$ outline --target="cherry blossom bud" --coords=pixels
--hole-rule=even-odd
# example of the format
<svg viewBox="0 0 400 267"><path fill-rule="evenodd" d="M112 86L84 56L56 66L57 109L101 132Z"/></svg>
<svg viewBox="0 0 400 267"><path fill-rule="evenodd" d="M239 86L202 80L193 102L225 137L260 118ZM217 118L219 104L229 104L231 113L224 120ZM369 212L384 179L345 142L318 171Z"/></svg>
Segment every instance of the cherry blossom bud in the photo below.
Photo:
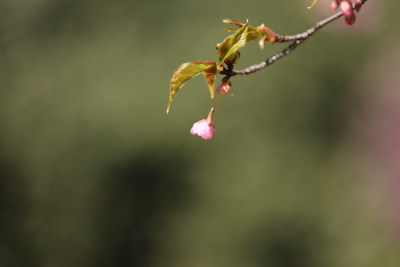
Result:
<svg viewBox="0 0 400 267"><path fill-rule="evenodd" d="M355 16L352 5L349 1L341 1L340 6L341 9L345 17L345 19L348 25L350 25L354 24L356 18L355 17Z"/></svg>
<svg viewBox="0 0 400 267"><path fill-rule="evenodd" d="M206 140L207 140L211 139L215 130L215 127L213 123L208 121L206 118L195 123L192 127L190 131L191 134L193 135L197 135L201 137Z"/></svg>
<svg viewBox="0 0 400 267"><path fill-rule="evenodd" d="M348 25L350 25L354 24L356 20L356 16L353 10L352 0L332 0L330 6L332 10L336 10L340 5L340 7L345 17L345 20ZM355 2L354 7L357 12L359 11L362 5L362 1L360 0L355 0Z"/></svg>
<svg viewBox="0 0 400 267"><path fill-rule="evenodd" d="M330 6L332 10L336 10L338 8L340 1L341 0L332 0Z"/></svg>
<svg viewBox="0 0 400 267"><path fill-rule="evenodd" d="M193 135L197 135L201 137L206 140L207 140L211 139L215 130L215 126L212 122L212 118L214 113L215 108L215 104L211 109L207 119L204 119L199 121L195 123L194 124L189 132Z"/></svg>
<svg viewBox="0 0 400 267"><path fill-rule="evenodd" d="M346 17L351 15L352 9L352 5L347 1L343 1L340 3L340 7L343 13Z"/></svg>
<svg viewBox="0 0 400 267"><path fill-rule="evenodd" d="M345 20L348 25L352 25L354 24L356 19L355 15L352 15L348 17L345 17Z"/></svg>

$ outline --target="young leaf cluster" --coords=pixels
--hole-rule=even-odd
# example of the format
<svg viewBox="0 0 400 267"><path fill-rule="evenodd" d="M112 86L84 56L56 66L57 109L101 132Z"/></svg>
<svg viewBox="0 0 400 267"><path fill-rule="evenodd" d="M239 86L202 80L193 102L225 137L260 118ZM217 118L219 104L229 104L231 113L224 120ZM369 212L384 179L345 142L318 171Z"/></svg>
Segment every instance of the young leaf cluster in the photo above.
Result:
<svg viewBox="0 0 400 267"><path fill-rule="evenodd" d="M238 50L246 45L247 41L260 40L260 47L263 48L264 41L273 42L277 40L277 35L271 30L263 25L256 27L249 26L247 21L245 24L231 19L224 19L224 23L232 24L238 26L238 30L228 29L225 30L233 33L216 46L219 63L212 61L196 61L184 63L176 70L170 82L170 93L167 111L169 114L170 105L176 94L186 82L201 73L203 74L208 85L211 97L214 98L214 89L216 77L217 74L221 74L225 68L224 63L228 69L232 69L239 59L240 58L240 54ZM229 83L229 79L225 79L225 84ZM222 93L222 91L217 91L218 93ZM228 94L225 90L224 92Z"/></svg>

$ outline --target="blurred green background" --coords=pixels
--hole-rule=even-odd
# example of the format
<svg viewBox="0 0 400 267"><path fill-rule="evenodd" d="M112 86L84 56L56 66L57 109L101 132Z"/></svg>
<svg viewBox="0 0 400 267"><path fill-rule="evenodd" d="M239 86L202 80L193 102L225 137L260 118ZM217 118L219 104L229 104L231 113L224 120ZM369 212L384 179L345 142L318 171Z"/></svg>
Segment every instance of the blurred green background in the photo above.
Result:
<svg viewBox="0 0 400 267"><path fill-rule="evenodd" d="M400 266L400 169L400 137L399 87L400 55L398 51L399 1L369 1L359 15L356 25L349 27L341 20L330 25L308 40L291 55L264 70L249 76L233 78L232 97L222 97L214 117L216 131L211 142L188 134L192 124L206 117L212 104L204 78L198 77L186 85L174 99L169 117L165 114L171 75L181 63L196 60L217 60L215 45L225 38L223 18L246 21L255 26L264 23L280 34L293 34L303 31L330 13L328 1L321 1L310 11L305 8L313 1L227 1L29 0L0 0L0 266L64 267L71 266L152 266L196 267L205 266L337 267ZM255 41L241 50L239 69L261 61L276 52L268 44L262 52Z"/></svg>

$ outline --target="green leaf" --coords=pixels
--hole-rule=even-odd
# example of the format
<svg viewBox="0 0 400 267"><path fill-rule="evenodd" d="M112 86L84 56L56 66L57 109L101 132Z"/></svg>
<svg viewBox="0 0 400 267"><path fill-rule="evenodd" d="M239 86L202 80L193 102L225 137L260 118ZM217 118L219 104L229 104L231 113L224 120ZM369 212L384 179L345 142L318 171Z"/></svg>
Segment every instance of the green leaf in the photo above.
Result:
<svg viewBox="0 0 400 267"><path fill-rule="evenodd" d="M214 95L214 89L213 91L215 80L215 76L217 72L216 62L210 61L195 61L193 62L183 63L175 72L172 77L170 83L170 93L168 105L167 110L167 115L169 112L170 106L173 99L175 95L186 82L192 78L203 72L206 77L206 80L208 84L210 89L212 99Z"/></svg>
<svg viewBox="0 0 400 267"><path fill-rule="evenodd" d="M261 26L256 27L248 26L247 42L248 41L257 40L263 39L268 42L273 42L277 39L277 35L269 28L267 27L263 24L259 25ZM244 24L240 22L234 20L228 19L224 19L223 21L224 23L236 25L237 27L241 28ZM236 30L230 29L225 29L225 31L231 32Z"/></svg>
<svg viewBox="0 0 400 267"><path fill-rule="evenodd" d="M218 55L219 61L222 62L226 59L232 54L240 48L244 46L245 46L247 38L248 28L248 23L246 23L237 31L233 34L225 38L223 42L217 45Z"/></svg>
<svg viewBox="0 0 400 267"><path fill-rule="evenodd" d="M257 28L250 26L248 26L248 31L246 41L248 41L260 39L264 37L261 31ZM240 28L244 26L246 24L230 19L224 19L223 22L228 24L232 24L235 25ZM225 31L231 32L236 30L231 29L227 28L229 29L225 29Z"/></svg>

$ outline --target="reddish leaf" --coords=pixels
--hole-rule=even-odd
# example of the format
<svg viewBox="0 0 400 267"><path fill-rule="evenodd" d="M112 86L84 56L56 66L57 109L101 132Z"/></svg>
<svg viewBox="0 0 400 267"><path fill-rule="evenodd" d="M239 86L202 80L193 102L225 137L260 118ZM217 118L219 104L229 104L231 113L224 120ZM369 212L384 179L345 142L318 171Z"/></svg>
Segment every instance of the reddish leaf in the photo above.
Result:
<svg viewBox="0 0 400 267"><path fill-rule="evenodd" d="M216 62L209 62L215 64L203 71L204 76L205 74L205 79L208 85L210 92L211 98L215 97L214 96L214 87L216 78L216 74L218 73L217 65Z"/></svg>
<svg viewBox="0 0 400 267"><path fill-rule="evenodd" d="M268 42L273 42L277 39L277 35L269 28L267 27L263 24L256 28L259 29L262 33L264 37L264 39Z"/></svg>
<svg viewBox="0 0 400 267"><path fill-rule="evenodd" d="M224 18L223 23L232 24L233 24L240 28L243 27L244 23L239 22L231 19L225 19Z"/></svg>

